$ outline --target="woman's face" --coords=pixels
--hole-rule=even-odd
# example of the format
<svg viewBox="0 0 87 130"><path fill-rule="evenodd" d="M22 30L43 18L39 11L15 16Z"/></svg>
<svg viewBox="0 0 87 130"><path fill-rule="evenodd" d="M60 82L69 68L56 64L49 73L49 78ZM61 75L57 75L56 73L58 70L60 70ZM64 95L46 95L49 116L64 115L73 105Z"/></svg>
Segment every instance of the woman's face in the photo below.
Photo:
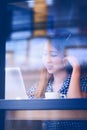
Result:
<svg viewBox="0 0 87 130"><path fill-rule="evenodd" d="M48 72L48 73L53 74L59 72L63 67L63 58L61 54L60 55L60 51L59 53L58 50L52 46L51 45L49 41L48 40L47 45L46 43L43 51L43 61L44 65L46 68Z"/></svg>

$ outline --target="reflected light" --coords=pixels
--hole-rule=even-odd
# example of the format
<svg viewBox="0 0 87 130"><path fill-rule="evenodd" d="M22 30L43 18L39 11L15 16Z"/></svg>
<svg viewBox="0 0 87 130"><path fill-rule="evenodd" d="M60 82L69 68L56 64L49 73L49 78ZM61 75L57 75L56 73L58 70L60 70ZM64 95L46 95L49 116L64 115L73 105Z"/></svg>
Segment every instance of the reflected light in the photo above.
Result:
<svg viewBox="0 0 87 130"><path fill-rule="evenodd" d="M27 0L28 6L28 7L33 8L34 6L34 0L29 0L28 2Z"/></svg>
<svg viewBox="0 0 87 130"><path fill-rule="evenodd" d="M28 6L29 8L33 8L34 6L34 4L35 0L29 0L28 2L27 0ZM53 5L53 0L46 0L46 3L48 6Z"/></svg>
<svg viewBox="0 0 87 130"><path fill-rule="evenodd" d="M46 0L46 4L50 6L51 5L53 5L53 0Z"/></svg>
<svg viewBox="0 0 87 130"><path fill-rule="evenodd" d="M16 100L21 100L23 98L17 97L16 96Z"/></svg>

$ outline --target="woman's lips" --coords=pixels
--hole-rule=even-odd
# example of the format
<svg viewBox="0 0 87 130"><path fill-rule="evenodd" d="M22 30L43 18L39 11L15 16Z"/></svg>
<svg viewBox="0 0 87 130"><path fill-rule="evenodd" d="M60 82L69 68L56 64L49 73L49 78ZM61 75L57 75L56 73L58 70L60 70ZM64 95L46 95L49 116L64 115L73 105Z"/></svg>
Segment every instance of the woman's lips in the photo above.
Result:
<svg viewBox="0 0 87 130"><path fill-rule="evenodd" d="M53 66L47 66L48 71L49 70L53 69Z"/></svg>

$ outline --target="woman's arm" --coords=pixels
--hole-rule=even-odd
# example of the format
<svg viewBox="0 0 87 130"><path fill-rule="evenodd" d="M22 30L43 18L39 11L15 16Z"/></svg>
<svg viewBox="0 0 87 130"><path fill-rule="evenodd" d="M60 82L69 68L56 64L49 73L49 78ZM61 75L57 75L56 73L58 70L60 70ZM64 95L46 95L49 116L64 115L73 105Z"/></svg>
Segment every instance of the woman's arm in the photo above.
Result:
<svg viewBox="0 0 87 130"><path fill-rule="evenodd" d="M82 94L80 88L80 66L77 60L74 56L68 56L70 57L66 57L66 59L71 65L73 69L72 72L70 83L68 91L67 98L81 98L82 96Z"/></svg>
<svg viewBox="0 0 87 130"><path fill-rule="evenodd" d="M67 97L70 98L81 98L82 96L80 88L80 70L79 66L75 66L77 67L73 67L71 78L69 87Z"/></svg>

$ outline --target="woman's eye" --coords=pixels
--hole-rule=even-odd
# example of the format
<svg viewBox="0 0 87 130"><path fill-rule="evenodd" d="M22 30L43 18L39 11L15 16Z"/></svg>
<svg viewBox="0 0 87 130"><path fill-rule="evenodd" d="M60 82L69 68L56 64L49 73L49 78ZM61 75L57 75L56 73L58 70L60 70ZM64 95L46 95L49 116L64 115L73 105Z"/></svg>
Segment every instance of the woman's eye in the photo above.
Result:
<svg viewBox="0 0 87 130"><path fill-rule="evenodd" d="M54 53L52 53L51 56L54 57L58 56L58 54Z"/></svg>
<svg viewBox="0 0 87 130"><path fill-rule="evenodd" d="M52 57L56 57L58 55L56 54L51 54Z"/></svg>
<svg viewBox="0 0 87 130"><path fill-rule="evenodd" d="M48 56L48 55L52 57L55 57L59 55L56 53L43 53L43 56Z"/></svg>

